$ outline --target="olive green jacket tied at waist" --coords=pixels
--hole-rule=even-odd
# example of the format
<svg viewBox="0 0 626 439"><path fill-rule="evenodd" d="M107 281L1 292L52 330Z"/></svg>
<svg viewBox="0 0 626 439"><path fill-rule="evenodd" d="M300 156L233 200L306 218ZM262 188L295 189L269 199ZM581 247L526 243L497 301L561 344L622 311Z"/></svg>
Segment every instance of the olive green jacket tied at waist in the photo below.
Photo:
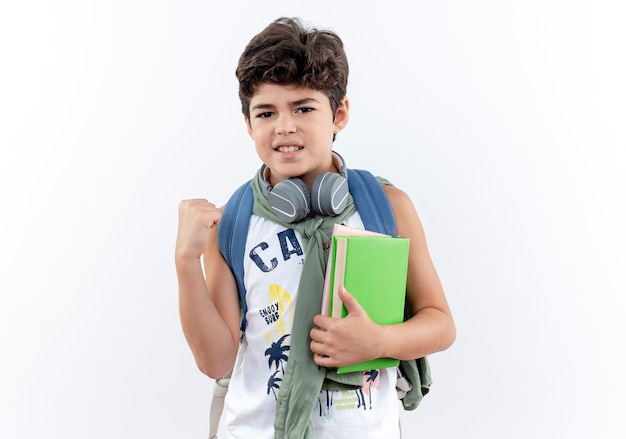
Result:
<svg viewBox="0 0 626 439"><path fill-rule="evenodd" d="M313 327L313 317L320 313L328 252L324 248L324 243L330 243L334 225L339 224L357 211L351 195L343 212L337 216L317 217L294 223L287 223L280 221L272 211L267 198L262 192L256 177L251 182L254 196L253 213L281 225L298 231L304 241L305 253L305 260L299 284L291 336L290 354L278 395L275 422L275 439L303 439L314 438L314 430L312 417L317 399L321 390L353 390L361 388L363 384L362 372L337 374L335 369L329 369L316 365L310 346L310 332ZM409 361L401 361L400 370L404 378L399 378L399 391L406 411L415 409L429 389L431 382L429 365L426 358ZM410 317L408 306L404 318ZM381 183L389 183L381 179Z"/></svg>

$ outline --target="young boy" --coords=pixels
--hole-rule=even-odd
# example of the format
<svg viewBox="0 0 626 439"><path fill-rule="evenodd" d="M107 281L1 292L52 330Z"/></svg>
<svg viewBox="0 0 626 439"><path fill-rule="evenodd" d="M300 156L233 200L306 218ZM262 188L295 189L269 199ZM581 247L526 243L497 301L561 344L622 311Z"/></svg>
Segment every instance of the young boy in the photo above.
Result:
<svg viewBox="0 0 626 439"><path fill-rule="evenodd" d="M176 258L182 327L199 369L211 378L219 378L233 371L222 420L229 438L318 437L396 438L400 436L396 369L363 372L357 378L363 385L355 391L329 384L328 374L336 367L380 357L414 360L447 348L455 341L455 327L440 281L430 258L420 220L407 194L390 184L384 186L397 224L397 235L411 239L406 293L412 317L400 324L385 326L374 324L350 293L343 288L340 295L349 313L343 320L319 315L321 291L329 238L334 222L364 229L363 223L345 183L346 173L344 160L332 150L334 138L348 123L349 102L346 96L348 64L341 39L334 32L305 28L299 19L278 19L251 40L240 57L237 73L245 125L263 165L253 180L254 206L247 235L244 266L246 295L245 329L241 338L241 307L236 280L218 247L218 229L223 209L205 200L185 200L180 203Z"/></svg>

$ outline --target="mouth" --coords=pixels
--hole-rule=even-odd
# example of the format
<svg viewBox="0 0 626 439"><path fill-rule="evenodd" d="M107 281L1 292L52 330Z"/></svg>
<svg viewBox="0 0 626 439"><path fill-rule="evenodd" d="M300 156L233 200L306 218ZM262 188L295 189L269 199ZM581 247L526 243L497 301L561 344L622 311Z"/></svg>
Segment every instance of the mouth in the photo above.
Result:
<svg viewBox="0 0 626 439"><path fill-rule="evenodd" d="M293 145L285 145L281 146L278 146L275 150L275 151L283 153L289 153L297 151L303 149L303 146Z"/></svg>

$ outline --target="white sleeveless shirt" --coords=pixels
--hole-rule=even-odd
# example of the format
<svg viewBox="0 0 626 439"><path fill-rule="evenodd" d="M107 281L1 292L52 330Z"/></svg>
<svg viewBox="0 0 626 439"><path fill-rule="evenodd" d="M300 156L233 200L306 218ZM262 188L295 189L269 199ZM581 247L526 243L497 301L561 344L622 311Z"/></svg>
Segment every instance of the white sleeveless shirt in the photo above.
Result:
<svg viewBox="0 0 626 439"><path fill-rule="evenodd" d="M274 421L277 396L289 356L290 339L299 280L304 262L304 242L297 232L253 214L250 223L245 252L244 279L248 307L246 329L238 354L225 401L221 428L229 439L274 439ZM342 392L321 391L313 415L316 438L377 438L392 439L400 437L399 424L399 403L396 391L396 371L392 368L364 372L362 389ZM346 220L344 224L357 228L364 228L360 216L356 213Z"/></svg>

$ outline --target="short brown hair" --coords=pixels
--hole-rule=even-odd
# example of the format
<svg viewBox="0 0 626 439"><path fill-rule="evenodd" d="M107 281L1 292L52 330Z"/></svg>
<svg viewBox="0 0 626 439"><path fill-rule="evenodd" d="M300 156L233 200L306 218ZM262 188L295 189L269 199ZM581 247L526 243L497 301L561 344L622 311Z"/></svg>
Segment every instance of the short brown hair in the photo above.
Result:
<svg viewBox="0 0 626 439"><path fill-rule="evenodd" d="M250 101L258 86L265 83L306 87L323 92L328 96L333 114L335 114L346 94L348 74L348 63L342 41L338 35L331 31L305 27L299 18L283 18L275 20L249 42L240 57L236 72L239 83L239 95L242 105L242 113L249 118Z"/></svg>

